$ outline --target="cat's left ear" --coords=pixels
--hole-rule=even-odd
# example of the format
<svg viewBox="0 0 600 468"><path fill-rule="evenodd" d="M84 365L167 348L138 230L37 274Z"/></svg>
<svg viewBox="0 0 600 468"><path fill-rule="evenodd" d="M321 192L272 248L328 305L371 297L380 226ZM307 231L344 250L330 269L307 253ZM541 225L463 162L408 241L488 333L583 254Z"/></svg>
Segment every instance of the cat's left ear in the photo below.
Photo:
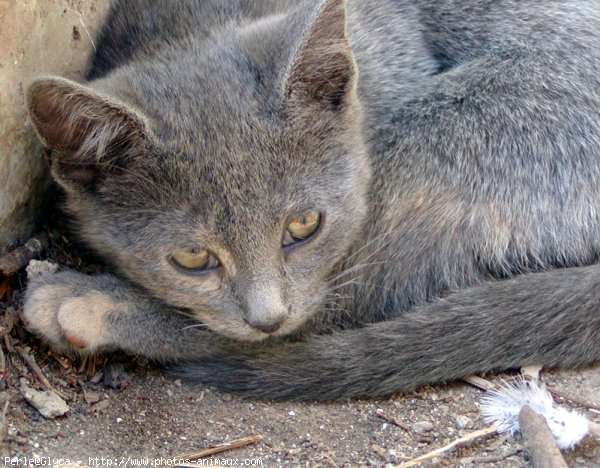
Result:
<svg viewBox="0 0 600 468"><path fill-rule="evenodd" d="M332 110L339 110L347 104L355 92L357 77L357 68L346 33L346 6L344 0L323 0L317 9L304 32L287 69L283 84L284 98L293 105L305 105L318 104L323 107Z"/></svg>
<svg viewBox="0 0 600 468"><path fill-rule="evenodd" d="M73 190L96 191L107 177L121 172L135 161L149 135L149 131L144 118L128 106L107 97L86 86L59 77L46 77L35 80L28 88L26 98L30 118L39 137L45 147L49 152L52 172L55 178L64 188Z"/></svg>

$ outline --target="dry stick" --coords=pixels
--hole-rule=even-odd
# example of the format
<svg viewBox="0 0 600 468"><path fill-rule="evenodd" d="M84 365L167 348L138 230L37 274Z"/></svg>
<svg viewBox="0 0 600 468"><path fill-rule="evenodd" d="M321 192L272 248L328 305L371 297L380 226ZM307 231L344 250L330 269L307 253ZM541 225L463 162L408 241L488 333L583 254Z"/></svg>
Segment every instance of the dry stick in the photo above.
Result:
<svg viewBox="0 0 600 468"><path fill-rule="evenodd" d="M406 468L414 466L443 454L462 444L472 441L479 438L486 437L497 432L499 425L500 424L496 423L493 425L477 431L475 431L460 438L445 446L430 452L407 462L397 465L400 468Z"/></svg>
<svg viewBox="0 0 600 468"><path fill-rule="evenodd" d="M7 432L7 421L6 417L7 411L9 404L9 400L6 400L0 414L0 442L2 442Z"/></svg>
<svg viewBox="0 0 600 468"><path fill-rule="evenodd" d="M405 431L410 433L411 431L410 427L406 424L402 422L391 416L385 414L382 409L377 409L375 413L376 416L394 425L399 427Z"/></svg>
<svg viewBox="0 0 600 468"><path fill-rule="evenodd" d="M547 387L548 391L555 397L562 398L583 407L600 411L600 405L590 402L581 400L577 398L563 393L551 387ZM476 376L465 376L462 380L477 388L481 390L488 391L497 389L495 384L484 379Z"/></svg>
<svg viewBox="0 0 600 468"><path fill-rule="evenodd" d="M6 360L5 355L2 348L2 346L0 343L0 373L4 373L6 370ZM7 328L2 327L2 332L1 334L3 337L9 333L12 328L12 326L5 327ZM1 295L0 298L1 300Z"/></svg>
<svg viewBox="0 0 600 468"><path fill-rule="evenodd" d="M464 381L477 388L481 390L487 391L496 390L496 385L491 382L487 380L477 376L471 375L472 376L467 376L462 379Z"/></svg>
<svg viewBox="0 0 600 468"><path fill-rule="evenodd" d="M547 387L548 391L555 397L562 398L583 407L600 411L600 406L594 403L581 400L569 395L563 393L550 387ZM482 378L475 376L465 376L462 380L479 389L485 391L489 391L497 389L497 386L493 383Z"/></svg>
<svg viewBox="0 0 600 468"><path fill-rule="evenodd" d="M568 466L565 461L550 430L547 425L544 417L533 410L529 405L525 405L521 410L519 416L519 421L520 431L525 439L525 446L530 455L534 468L567 468Z"/></svg>
<svg viewBox="0 0 600 468"><path fill-rule="evenodd" d="M520 453L522 450L521 448L517 448L501 455L495 456L476 458L477 457L468 458L468 464L474 464L479 465L487 463L496 463L504 460Z"/></svg>
<svg viewBox="0 0 600 468"><path fill-rule="evenodd" d="M14 353L14 348L12 344L11 338L9 334L4 334L3 338L8 352L10 353Z"/></svg>
<svg viewBox="0 0 600 468"><path fill-rule="evenodd" d="M14 346L15 349L30 367L36 377L45 388L55 393L62 398L66 398L64 394L53 387L44 375L32 356L24 351L20 346Z"/></svg>
<svg viewBox="0 0 600 468"><path fill-rule="evenodd" d="M42 253L47 247L49 243L48 235L44 232L40 232L32 237L23 245L17 248L11 252L0 258L0 273L8 276L27 266L30 260Z"/></svg>
<svg viewBox="0 0 600 468"><path fill-rule="evenodd" d="M171 458L173 459L194 460L211 456L212 455L226 451L238 448L251 444L256 443L263 439L261 435L253 435L240 439L234 440L230 442L222 444L202 450L198 452L182 454ZM181 467L185 465L177 465Z"/></svg>
<svg viewBox="0 0 600 468"><path fill-rule="evenodd" d="M7 275L2 281L0 284L0 299L1 301L8 290L8 286L10 279L9 275L8 277Z"/></svg>
<svg viewBox="0 0 600 468"><path fill-rule="evenodd" d="M600 424L598 423L592 422L590 421L588 426L589 434L595 437L600 439Z"/></svg>
<svg viewBox="0 0 600 468"><path fill-rule="evenodd" d="M590 402L583 401L548 387L548 391L555 397L559 397L581 406L586 407L592 410L596 410L600 411L600 406ZM497 388L495 384L477 376L468 376L463 378L464 381L482 390L487 391L493 390ZM589 434L597 438L600 438L600 424L592 422L589 422Z"/></svg>
<svg viewBox="0 0 600 468"><path fill-rule="evenodd" d="M568 395L561 392L552 388L548 388L549 392L556 397L562 398L578 405L581 406L598 410L600 411L600 405L595 404L591 402L587 402Z"/></svg>

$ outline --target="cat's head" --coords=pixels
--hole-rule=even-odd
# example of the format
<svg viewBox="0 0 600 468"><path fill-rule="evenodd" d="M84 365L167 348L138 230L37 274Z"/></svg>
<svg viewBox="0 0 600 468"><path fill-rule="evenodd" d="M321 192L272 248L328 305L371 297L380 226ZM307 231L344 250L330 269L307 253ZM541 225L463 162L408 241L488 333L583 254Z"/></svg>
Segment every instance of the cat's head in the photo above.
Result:
<svg viewBox="0 0 600 468"><path fill-rule="evenodd" d="M359 234L366 215L370 172L360 128L360 107L357 101L357 69L346 37L344 1L327 0L312 11L302 10L196 44L188 44L148 62L122 68L85 86L57 78L42 78L30 85L27 96L31 119L50 156L52 174L67 193L67 203L84 238L119 267L123 274L168 304L191 311L192 315L218 333L237 339L258 340L295 331L310 318L328 308L331 275Z"/></svg>

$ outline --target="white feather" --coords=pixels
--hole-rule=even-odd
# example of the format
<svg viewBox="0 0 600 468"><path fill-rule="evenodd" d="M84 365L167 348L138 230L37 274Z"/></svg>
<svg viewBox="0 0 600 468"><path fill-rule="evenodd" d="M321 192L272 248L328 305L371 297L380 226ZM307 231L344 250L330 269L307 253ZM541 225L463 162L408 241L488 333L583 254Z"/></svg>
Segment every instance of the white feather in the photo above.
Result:
<svg viewBox="0 0 600 468"><path fill-rule="evenodd" d="M530 381L518 379L513 382L503 382L502 388L490 391L483 397L481 411L486 422L491 423L500 422L498 432L508 432L512 434L520 430L518 419L519 413L524 405L528 405L535 411L544 416L549 427L560 449L573 449L589 432L589 422L585 417L573 411L569 411L563 408L555 406L551 395L546 388L545 384L536 380Z"/></svg>

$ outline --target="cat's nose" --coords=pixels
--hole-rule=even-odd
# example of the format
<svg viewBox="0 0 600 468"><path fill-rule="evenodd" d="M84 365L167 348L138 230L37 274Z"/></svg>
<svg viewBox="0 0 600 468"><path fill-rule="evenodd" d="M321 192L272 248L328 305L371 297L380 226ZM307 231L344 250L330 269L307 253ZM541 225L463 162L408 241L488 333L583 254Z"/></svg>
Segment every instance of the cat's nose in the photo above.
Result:
<svg viewBox="0 0 600 468"><path fill-rule="evenodd" d="M285 318L281 318L279 321L271 323L254 323L248 320L246 320L250 326L268 334L273 333L278 330L281 326Z"/></svg>
<svg viewBox="0 0 600 468"><path fill-rule="evenodd" d="M246 300L246 308L244 318L248 325L267 334L273 333L279 329L287 317L288 313L288 309L285 305L281 297L280 289L275 285L267 283L257 284L255 283L248 293Z"/></svg>

